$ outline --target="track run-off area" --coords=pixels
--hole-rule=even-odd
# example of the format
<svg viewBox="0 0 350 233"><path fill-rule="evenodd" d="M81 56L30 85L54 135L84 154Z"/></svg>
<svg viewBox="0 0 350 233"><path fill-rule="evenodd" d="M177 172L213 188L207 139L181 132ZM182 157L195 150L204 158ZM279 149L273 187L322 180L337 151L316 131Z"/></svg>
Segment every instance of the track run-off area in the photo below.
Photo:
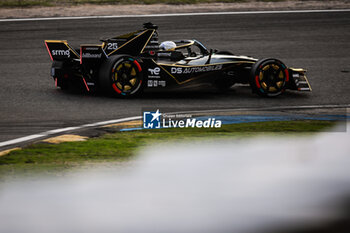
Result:
<svg viewBox="0 0 350 233"><path fill-rule="evenodd" d="M181 14L173 15L81 17L75 18L8 19L0 20L0 110L0 146L9 146L11 142L25 138L33 140L33 135L41 135L48 132L55 134L84 126L92 127L102 122L120 121L131 118L141 119L142 108L164 109L171 106L182 111L193 111L250 108L276 108L276 109L319 106L349 107L350 101L350 10L345 10L331 11L233 12ZM99 38L117 35L140 29L143 23L150 21L159 26L159 40L197 39L209 48L231 51L236 54L252 56L258 58L274 57L282 60L286 65L297 68L301 67L308 70L307 76L313 89L312 93L297 93L288 91L283 95L276 98L262 98L252 94L249 87L238 86L225 93L220 93L210 88L198 91L153 93L149 92L140 97L132 99L118 99L99 94L88 94L77 91L64 92L56 88L50 74L51 61L44 45L44 39L66 40L74 47L87 43L99 43Z"/></svg>

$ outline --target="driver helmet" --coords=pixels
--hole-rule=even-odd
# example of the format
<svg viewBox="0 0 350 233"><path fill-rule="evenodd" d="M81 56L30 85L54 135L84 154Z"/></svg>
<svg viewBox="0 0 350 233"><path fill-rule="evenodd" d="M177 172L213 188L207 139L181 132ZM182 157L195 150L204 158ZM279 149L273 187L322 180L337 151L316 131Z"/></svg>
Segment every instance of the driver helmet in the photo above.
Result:
<svg viewBox="0 0 350 233"><path fill-rule="evenodd" d="M174 50L176 48L176 44L172 41L165 41L160 44L160 49L163 50L167 51L168 50Z"/></svg>

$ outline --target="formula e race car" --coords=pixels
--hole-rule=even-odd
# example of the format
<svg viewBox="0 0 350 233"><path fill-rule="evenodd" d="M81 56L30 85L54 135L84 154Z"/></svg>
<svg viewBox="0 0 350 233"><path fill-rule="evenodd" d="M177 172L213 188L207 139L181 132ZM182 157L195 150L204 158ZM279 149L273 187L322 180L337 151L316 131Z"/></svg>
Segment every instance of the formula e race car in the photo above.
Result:
<svg viewBox="0 0 350 233"><path fill-rule="evenodd" d="M79 49L73 49L66 41L54 40L45 40L45 44L52 61L51 75L58 87L65 89L74 84L82 85L88 91L101 90L122 97L129 97L139 94L145 89L168 89L182 87L189 87L200 84L211 84L222 90L228 89L236 83L249 84L253 92L261 96L278 96L286 89L301 91L312 91L305 74L306 70L302 69L289 68L278 59L270 58L258 60L247 56L238 56L226 51L209 50L197 40L188 40L166 41L159 44L158 39L157 26L151 23L145 23L142 30L106 39L101 39L102 44L82 44Z"/></svg>

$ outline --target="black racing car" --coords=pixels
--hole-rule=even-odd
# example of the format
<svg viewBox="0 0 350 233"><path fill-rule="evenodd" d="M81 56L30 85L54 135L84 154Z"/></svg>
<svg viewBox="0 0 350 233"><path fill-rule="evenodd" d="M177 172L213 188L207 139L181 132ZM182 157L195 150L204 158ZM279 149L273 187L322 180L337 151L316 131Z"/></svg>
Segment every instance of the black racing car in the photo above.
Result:
<svg viewBox="0 0 350 233"><path fill-rule="evenodd" d="M144 23L144 29L119 36L101 40L102 44L82 44L79 49L74 49L68 45L67 41L55 40L45 40L45 44L52 61L51 75L54 79L56 86L65 89L72 84L82 85L88 91L99 89L120 96L133 96L140 93L145 89L165 89L191 86L201 84L211 84L223 90L229 88L236 83L250 84L253 92L263 96L278 96L286 89L301 91L312 91L305 74L306 70L287 67L279 59L270 58L258 60L252 57L235 55L226 51L209 50L197 40L189 40L167 41L159 44L158 39L157 26L151 23Z"/></svg>

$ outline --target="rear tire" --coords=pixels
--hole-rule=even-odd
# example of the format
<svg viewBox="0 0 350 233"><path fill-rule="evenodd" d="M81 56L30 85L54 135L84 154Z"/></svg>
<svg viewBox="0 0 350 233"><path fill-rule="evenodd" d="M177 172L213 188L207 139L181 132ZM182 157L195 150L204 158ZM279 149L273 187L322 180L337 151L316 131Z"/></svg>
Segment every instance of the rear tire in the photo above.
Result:
<svg viewBox="0 0 350 233"><path fill-rule="evenodd" d="M268 58L257 61L254 65L251 70L250 77L250 84L253 91L254 92L261 96L265 96L270 97L277 96L283 93L285 89L286 83L289 79L288 68L280 60L272 58Z"/></svg>
<svg viewBox="0 0 350 233"><path fill-rule="evenodd" d="M135 58L127 55L117 55L109 58L102 64L99 73L99 84L103 91L107 93L122 97L130 97L135 96L141 93L143 89L143 83L142 70L141 65L137 62Z"/></svg>

